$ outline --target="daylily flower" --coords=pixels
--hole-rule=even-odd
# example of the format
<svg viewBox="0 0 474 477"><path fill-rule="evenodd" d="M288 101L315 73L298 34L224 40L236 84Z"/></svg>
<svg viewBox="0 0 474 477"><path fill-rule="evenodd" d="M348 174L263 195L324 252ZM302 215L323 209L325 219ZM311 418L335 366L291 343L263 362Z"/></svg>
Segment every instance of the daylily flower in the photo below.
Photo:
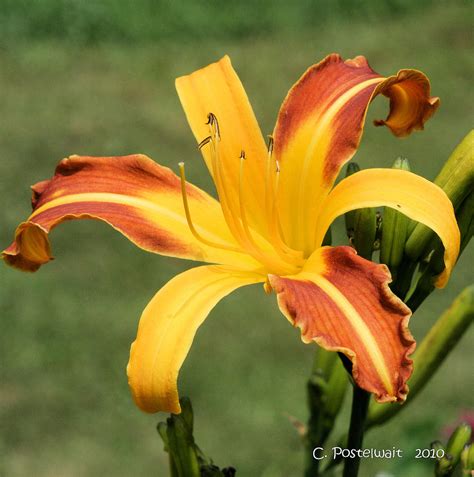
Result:
<svg viewBox="0 0 474 477"><path fill-rule="evenodd" d="M352 362L353 377L360 387L375 394L379 402L404 401L412 368L410 356L416 344L408 329L410 309L389 290L390 274L386 267L361 258L349 246L322 246L323 239L334 218L356 208L390 206L436 231L445 247L445 269L435 282L438 287L445 286L459 252L459 232L451 203L441 188L410 172L392 169L370 169L357 172L333 186L342 166L353 156L359 144L369 103L380 93L390 98L390 111L386 120L375 121L375 125L385 125L397 136L405 136L422 126L438 107L439 100L430 96L430 83L424 74L415 70L402 70L392 77L382 77L371 69L363 56L344 61L335 53L308 69L289 92L279 112L271 144L268 150L242 85L228 57L175 81L189 123L216 187L219 201L186 181L184 164L180 164L180 177L145 156L103 157L72 156L60 162L53 178L33 185L33 214L17 228L14 242L2 254L7 263L17 268L33 272L52 258L47 234L65 220L91 218L106 222L146 251L209 263L178 274L157 293L142 314L127 370L131 390L136 404L147 413L159 411L180 412L177 387L177 376L197 330L218 301L239 287L262 282L266 292L276 292L280 309L292 325L300 328L303 342L314 342L329 350L343 352Z"/></svg>

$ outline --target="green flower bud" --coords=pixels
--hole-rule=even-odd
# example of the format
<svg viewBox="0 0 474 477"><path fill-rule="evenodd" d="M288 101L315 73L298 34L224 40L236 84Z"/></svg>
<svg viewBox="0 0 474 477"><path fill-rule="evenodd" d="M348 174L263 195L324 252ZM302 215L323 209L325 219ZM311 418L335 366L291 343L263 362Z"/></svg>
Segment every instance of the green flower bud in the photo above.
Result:
<svg viewBox="0 0 474 477"><path fill-rule="evenodd" d="M461 453L462 471L464 476L471 476L474 469L474 444L469 444L471 445L466 445Z"/></svg>
<svg viewBox="0 0 474 477"><path fill-rule="evenodd" d="M472 237L474 233L474 191L469 194L469 195L462 203L457 211L456 216L461 235L460 253L463 251L469 241Z"/></svg>
<svg viewBox="0 0 474 477"><path fill-rule="evenodd" d="M179 477L200 477L200 470L193 437L185 420L179 415L172 414L167 420L167 433L170 455Z"/></svg>
<svg viewBox="0 0 474 477"><path fill-rule="evenodd" d="M385 207L383 215L383 228L380 249L380 262L386 264L389 268L395 280L398 268L402 261L404 253L405 244L407 237L410 219L403 214L390 207ZM392 168L410 171L408 159L398 158L394 163Z"/></svg>
<svg viewBox="0 0 474 477"><path fill-rule="evenodd" d="M354 223L355 211L350 211L344 214L346 232L348 237L352 240L354 233ZM353 174L359 171L360 169L359 165L355 162L350 162L347 167L345 177L348 177Z"/></svg>
<svg viewBox="0 0 474 477"><path fill-rule="evenodd" d="M347 235L351 243L357 251L360 256L370 260L374 249L374 244L378 227L376 212L374 208L365 208L347 212L344 215ZM346 171L346 177L347 177L357 172L361 169L357 163L353 162L348 164Z"/></svg>
<svg viewBox="0 0 474 477"><path fill-rule="evenodd" d="M471 131L456 148L444 165L434 182L444 190L453 203L454 208L457 209L466 197L473 191L474 185L474 131ZM418 223L410 235L405 247L405 251L412 260L416 260L430 251L429 246L434 233L427 227Z"/></svg>
<svg viewBox="0 0 474 477"><path fill-rule="evenodd" d="M157 430L164 444L164 449L167 453L169 450L169 445L167 433L167 424L164 422L159 422L157 426Z"/></svg>
<svg viewBox="0 0 474 477"><path fill-rule="evenodd" d="M414 284L412 293L405 301L414 312L426 298L434 289L434 278L441 273L444 268L444 248L438 237L433 237L428 248L433 250L432 254L427 258L425 262L420 264L420 270ZM461 240L459 256L460 256L473 235L474 229L474 192L471 192L458 208L456 212L456 217L461 235Z"/></svg>
<svg viewBox="0 0 474 477"><path fill-rule="evenodd" d="M355 210L354 219L354 231L353 244L359 255L369 260L371 259L374 248L374 244L376 236L377 226L376 208L363 208Z"/></svg>
<svg viewBox="0 0 474 477"><path fill-rule="evenodd" d="M193 432L193 411L191 402L189 398L184 396L180 398L181 413L180 415L184 420L189 429L190 434L194 433Z"/></svg>
<svg viewBox="0 0 474 477"><path fill-rule="evenodd" d="M469 444L472 432L471 426L465 423L461 423L455 430L452 434L448 441L446 448L446 452L451 456L451 460L452 468L454 469L460 460L462 451L467 444Z"/></svg>

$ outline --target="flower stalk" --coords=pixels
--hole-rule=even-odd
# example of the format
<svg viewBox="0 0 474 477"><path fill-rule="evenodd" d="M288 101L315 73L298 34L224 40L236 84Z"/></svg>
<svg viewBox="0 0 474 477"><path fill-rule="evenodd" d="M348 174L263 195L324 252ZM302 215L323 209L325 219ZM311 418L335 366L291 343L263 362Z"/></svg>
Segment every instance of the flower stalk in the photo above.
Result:
<svg viewBox="0 0 474 477"><path fill-rule="evenodd" d="M164 449L169 455L169 468L171 477L233 477L235 474L235 469L231 467L220 469L202 452L195 442L193 434L193 411L190 399L186 397L180 398L181 414L171 414L169 418L164 422L160 422L157 427L158 432L164 443Z"/></svg>
<svg viewBox="0 0 474 477"><path fill-rule="evenodd" d="M370 394L357 386L358 385L353 385L353 397L349 433L347 441L347 449L361 449L362 447L365 425L370 399ZM360 463L360 457L356 455L354 458L346 457L344 464L343 477L357 477Z"/></svg>
<svg viewBox="0 0 474 477"><path fill-rule="evenodd" d="M305 476L312 477L318 475L320 461L313 458L312 452L314 448L323 446L334 426L335 422L343 403L348 383L348 376L336 353L332 353L318 347L315 356L312 372L307 384L307 391L308 405L310 413L305 440L307 458Z"/></svg>

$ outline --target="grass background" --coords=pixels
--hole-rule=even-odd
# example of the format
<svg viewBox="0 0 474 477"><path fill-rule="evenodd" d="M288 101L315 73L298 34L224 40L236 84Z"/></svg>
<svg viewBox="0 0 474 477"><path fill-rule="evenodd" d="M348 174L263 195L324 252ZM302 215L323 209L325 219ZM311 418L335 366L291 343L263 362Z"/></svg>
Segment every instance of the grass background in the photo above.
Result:
<svg viewBox="0 0 474 477"><path fill-rule="evenodd" d="M0 194L2 206L1 244L9 245L15 226L29 214L30 185L51 175L58 160L69 154L116 155L141 152L176 170L178 161L186 160L189 180L212 190L174 90L174 79L229 53L245 85L265 134L271 132L280 103L290 86L308 66L334 50L347 57L364 54L376 71L388 75L403 67L416 67L430 75L434 94L442 98L442 107L423 132L399 141L386 131L368 126L357 159L362 167L387 166L400 154L409 158L413 170L431 179L472 122L472 9L468 2L348 1L299 2L295 7L286 2L205 2L52 1L0 0ZM0 402L0 476L167 476L166 457L154 426L163 417L139 413L130 399L124 370L140 313L158 288L192 264L145 254L100 222L78 221L59 227L53 234L54 261L34 275L0 267L0 351L1 373ZM239 476L287 477L302 475L303 450L286 414L306 420L304 385L311 366L313 347L304 345L276 308L275 300L256 287L238 291L220 303L200 330L180 376L180 393L192 396L196 417L196 436L201 447L220 465L236 465ZM404 459L362 462L361 475L432 476L432 463L413 459L415 447L426 447L472 403L472 329L416 402L395 421L368 434L365 446L404 448ZM412 332L418 340L464 286L473 281L473 246L469 245L447 288L432 295L412 320ZM369 114L370 119L385 115L387 102L378 98ZM337 428L346 428L349 401Z"/></svg>

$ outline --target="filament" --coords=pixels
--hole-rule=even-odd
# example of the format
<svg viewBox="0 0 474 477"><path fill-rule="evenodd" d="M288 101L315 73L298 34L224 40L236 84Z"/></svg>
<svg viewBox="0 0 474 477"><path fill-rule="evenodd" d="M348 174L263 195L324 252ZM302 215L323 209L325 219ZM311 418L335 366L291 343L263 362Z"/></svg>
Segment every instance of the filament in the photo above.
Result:
<svg viewBox="0 0 474 477"><path fill-rule="evenodd" d="M233 197L232 183L225 179L225 166L230 168L231 164L223 164L219 156L221 136L218 119L213 113L208 113L207 120L210 134L199 143L199 149L209 145L210 149L210 164L218 196L226 222L235 239L242 249L238 249L214 243L202 237L193 226L187 201L185 184L184 165L180 165L184 206L188 223L192 233L198 240L211 246L234 251L242 252L243 249L266 267L278 273L294 273L302 257L301 253L291 249L283 242L280 234L275 189L272 179L272 157L273 141L270 137L265 175L265 194L264 201L265 213L269 237L273 240L268 242L274 250L264 250L256 241L247 217L245 199L244 164L246 160L245 151L241 151L238 181L238 201L232 201ZM275 165L279 172L279 164Z"/></svg>
<svg viewBox="0 0 474 477"><path fill-rule="evenodd" d="M275 160L275 180L273 190L274 193L273 198L273 205L271 213L271 217L270 230L269 230L272 243L275 244L275 250L283 257L288 256L292 258L292 262L296 262L298 265L302 265L304 261L302 252L292 249L286 244L282 238L281 226L278 213L278 197L280 174L280 168L279 161Z"/></svg>
<svg viewBox="0 0 474 477"><path fill-rule="evenodd" d="M273 136L268 136L269 140L268 145L268 151L266 160L265 183L265 215L267 219L267 226L269 233L271 226L271 203L272 199L271 194L271 174L273 146Z"/></svg>
<svg viewBox="0 0 474 477"><path fill-rule="evenodd" d="M250 249L255 253L257 258L264 264L274 265L279 262L274 261L276 257L269 255L260 249L256 243L251 233L246 216L244 196L244 182L243 178L244 164L246 160L245 153L243 150L240 157L239 191L239 201L241 220L247 242ZM287 268L289 264L280 264L286 268ZM281 256L284 260L289 257Z"/></svg>
<svg viewBox="0 0 474 477"><path fill-rule="evenodd" d="M206 142L211 144L211 164L217 192L224 216L227 224L232 233L241 246L243 241L242 233L231 209L226 189L223 183L222 174L222 165L219 159L219 153L220 131L219 124L216 116L212 112L208 114L208 123L211 135L208 137L212 138Z"/></svg>
<svg viewBox="0 0 474 477"><path fill-rule="evenodd" d="M180 170L181 186L181 190L186 219L190 230L193 236L199 241L208 246L221 249L242 253L242 250L236 247L228 246L221 244L216 243L206 239L199 234L194 225L191 216L187 195L186 185L185 170L184 163L180 161L179 166Z"/></svg>

